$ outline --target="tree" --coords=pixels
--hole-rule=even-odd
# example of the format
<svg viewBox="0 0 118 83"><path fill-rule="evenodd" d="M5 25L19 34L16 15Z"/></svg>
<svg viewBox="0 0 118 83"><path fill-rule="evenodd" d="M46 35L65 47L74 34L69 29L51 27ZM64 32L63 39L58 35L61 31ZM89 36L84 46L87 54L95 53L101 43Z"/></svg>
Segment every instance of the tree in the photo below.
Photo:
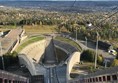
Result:
<svg viewBox="0 0 118 83"><path fill-rule="evenodd" d="M97 60L97 62L100 66L101 64L102 66L104 59L102 55L98 55Z"/></svg>
<svg viewBox="0 0 118 83"><path fill-rule="evenodd" d="M80 59L85 61L94 62L95 60L95 52L91 50L87 50L83 51L83 53L81 54L81 58ZM97 58L97 62L99 65L103 65L102 64L104 60L102 55L98 55Z"/></svg>
<svg viewBox="0 0 118 83"><path fill-rule="evenodd" d="M19 62L18 58L17 54L18 56L17 52L14 51L13 53L9 53L9 52L3 55L5 67L6 68L11 65L16 64Z"/></svg>
<svg viewBox="0 0 118 83"><path fill-rule="evenodd" d="M116 58L118 61L118 54L117 52Z"/></svg>
<svg viewBox="0 0 118 83"><path fill-rule="evenodd" d="M90 50L86 50L82 52L81 57L80 59L85 61L94 62L95 52Z"/></svg>
<svg viewBox="0 0 118 83"><path fill-rule="evenodd" d="M118 66L118 60L116 59L114 59L111 65L112 67L117 66Z"/></svg>

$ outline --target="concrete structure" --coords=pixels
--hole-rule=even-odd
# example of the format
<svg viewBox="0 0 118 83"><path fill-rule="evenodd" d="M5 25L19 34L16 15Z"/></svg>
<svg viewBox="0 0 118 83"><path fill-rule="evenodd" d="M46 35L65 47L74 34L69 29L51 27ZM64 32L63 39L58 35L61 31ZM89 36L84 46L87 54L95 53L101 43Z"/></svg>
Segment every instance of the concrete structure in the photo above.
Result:
<svg viewBox="0 0 118 83"><path fill-rule="evenodd" d="M28 70L30 71L31 75L38 75L36 74L36 70L35 66L30 58L23 54L21 54L17 57L19 57L19 60L21 65L25 65Z"/></svg>
<svg viewBox="0 0 118 83"><path fill-rule="evenodd" d="M19 57L20 63L26 65L26 66L30 72L32 76L33 75L38 75L42 73L36 73L41 71L43 70L38 69L37 71L35 64L35 63L39 64L39 63L44 56L42 56L46 53L44 52L50 53L51 48L49 47L46 52L46 49L47 45L53 46L52 45L51 43L50 45L48 40L46 43L46 40L43 40L36 42L25 47L20 53ZM66 81L70 80L70 74L72 69L74 65L80 61L80 52L77 52L77 49L74 47L68 44L65 44L65 43L54 40L54 43L55 47L59 48L60 49L66 51L69 56L69 58L63 63L64 65L66 61L67 63L66 73L65 76L66 74L65 80L66 78ZM48 56L49 61L50 61L54 58L50 58L50 57L49 55L51 54L46 55Z"/></svg>
<svg viewBox="0 0 118 83"><path fill-rule="evenodd" d="M16 28L18 29L13 29L9 31L7 35L0 37L1 47L2 47L1 51L1 55L0 56L1 56L6 53L9 52L13 52L16 47L19 43L20 41L20 37L21 39L24 33L24 32L25 31L20 28ZM29 83L29 79L21 76L9 73L5 71L0 70L0 83Z"/></svg>
<svg viewBox="0 0 118 83"><path fill-rule="evenodd" d="M61 50L62 50L67 54L71 53L69 52L65 49L57 45L54 45L55 47Z"/></svg>
<svg viewBox="0 0 118 83"><path fill-rule="evenodd" d="M80 62L80 52L75 52L73 53L72 53L68 59L67 64L67 74L66 72L67 78L67 83L68 83L68 80L72 79L70 78L70 74L72 69L75 64Z"/></svg>
<svg viewBox="0 0 118 83"><path fill-rule="evenodd" d="M2 48L2 54L0 55L2 55L8 52L13 52L15 48L16 48L20 41L20 40L22 37L25 31L23 29L19 28L15 29L10 30L8 34L3 37L0 38L0 40Z"/></svg>
<svg viewBox="0 0 118 83"><path fill-rule="evenodd" d="M41 59L41 58L44 54L46 46L46 40L42 40L37 42L36 42L25 47L25 48L18 54L27 55L25 56L31 60L31 62L39 63ZM62 42L59 42L58 40L58 42L54 40L54 42L55 46L62 50L65 49L63 50L69 53L67 54L71 54L71 53L76 51L78 49L76 49L70 45L66 44ZM66 49L67 48L69 49Z"/></svg>
<svg viewBox="0 0 118 83"><path fill-rule="evenodd" d="M39 63L40 60L44 53L45 52L46 40L42 40L37 42L36 42L25 47L19 54L23 54L27 56L31 61L32 62Z"/></svg>
<svg viewBox="0 0 118 83"><path fill-rule="evenodd" d="M66 82L64 81L62 82L67 83L117 83L118 81L118 67L109 68L109 69L102 70L92 73L88 75L79 76L79 77L75 79L71 79L70 76L71 71L73 67L75 64L80 62L80 52L76 52L76 50L77 49L73 48L69 48L69 51L68 49L68 45L62 44L56 44L58 45L54 45L57 47L62 50L63 50L67 53L69 52L70 55L68 59L66 60L67 64L66 73ZM36 73L40 71L39 63L45 51L46 45L46 40L42 40L42 41L37 42L30 45L29 45L22 50L20 55L19 56L20 63L25 65L28 69L32 75L37 75L40 73ZM26 78L12 74L6 72L0 71L0 83L29 83L29 80ZM58 73L57 75L54 74L54 76L55 76L62 78L60 74L60 73L61 68L60 70L57 70ZM52 75L53 71L53 69L51 69L51 74L49 71L50 75L51 77ZM57 71L56 70L54 71L55 72ZM51 78L51 79L53 78L52 76ZM60 79L63 80L65 79ZM17 45L16 43L15 45ZM71 49L71 52L70 51L70 50ZM36 66L37 64L38 66ZM38 67L38 69L36 68ZM48 50L49 52L49 49Z"/></svg>
<svg viewBox="0 0 118 83"><path fill-rule="evenodd" d="M29 79L21 76L10 73L9 73L5 71L0 70L0 83L29 83Z"/></svg>
<svg viewBox="0 0 118 83"><path fill-rule="evenodd" d="M44 54L45 50L46 40L42 40L31 44L27 46L20 52L18 57L19 57L20 64L22 65L22 64L26 66L27 69L28 67L29 72L30 70L31 75L39 75L44 73L46 72L40 73L40 72L39 68L36 66L40 66L38 65L41 60L41 59ZM42 71L46 69L41 69Z"/></svg>
<svg viewBox="0 0 118 83"><path fill-rule="evenodd" d="M67 43L61 41L55 40L54 39L54 43L56 47L62 49L63 51L63 48L65 52L71 54L74 52L78 51L79 50L75 47Z"/></svg>

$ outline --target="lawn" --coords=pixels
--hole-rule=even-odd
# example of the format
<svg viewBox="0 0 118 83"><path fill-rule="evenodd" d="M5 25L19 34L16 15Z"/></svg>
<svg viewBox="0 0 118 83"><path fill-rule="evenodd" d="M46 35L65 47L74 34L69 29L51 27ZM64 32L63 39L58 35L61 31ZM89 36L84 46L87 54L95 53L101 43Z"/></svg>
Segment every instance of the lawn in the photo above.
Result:
<svg viewBox="0 0 118 83"><path fill-rule="evenodd" d="M16 51L19 52L25 47L30 44L41 40L45 38L44 37L36 36L32 36L34 37L29 37L31 38L27 39L27 41L26 41L17 48Z"/></svg>
<svg viewBox="0 0 118 83"><path fill-rule="evenodd" d="M0 28L5 29L5 28L8 29L12 29L17 27L13 25L0 25Z"/></svg>
<svg viewBox="0 0 118 83"><path fill-rule="evenodd" d="M17 27L13 25L0 25L0 31L6 31L11 29L15 29Z"/></svg>
<svg viewBox="0 0 118 83"><path fill-rule="evenodd" d="M58 36L54 39L61 41L62 41L71 45L76 47L79 51L81 51L81 47L75 42L69 39L62 37Z"/></svg>
<svg viewBox="0 0 118 83"><path fill-rule="evenodd" d="M33 25L35 26L30 25L26 25L22 27L25 29L27 35L28 34L36 34L37 33L38 34L51 33L57 32L56 27L57 29L57 25Z"/></svg>
<svg viewBox="0 0 118 83"><path fill-rule="evenodd" d="M57 25L24 25L23 28L23 30L24 28L27 35L37 34L41 34L52 33L56 33L57 31ZM0 31L4 31L17 28L18 27L20 26L8 25L0 25Z"/></svg>

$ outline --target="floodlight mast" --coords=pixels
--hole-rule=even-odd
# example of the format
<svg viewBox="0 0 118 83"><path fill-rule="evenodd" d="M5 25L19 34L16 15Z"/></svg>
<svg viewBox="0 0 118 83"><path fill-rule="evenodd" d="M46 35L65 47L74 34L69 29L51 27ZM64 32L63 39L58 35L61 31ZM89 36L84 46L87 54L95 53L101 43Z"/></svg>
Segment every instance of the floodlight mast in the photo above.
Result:
<svg viewBox="0 0 118 83"><path fill-rule="evenodd" d="M5 70L4 61L2 49L2 45L0 41L0 49L2 61L2 66L4 71Z"/></svg>

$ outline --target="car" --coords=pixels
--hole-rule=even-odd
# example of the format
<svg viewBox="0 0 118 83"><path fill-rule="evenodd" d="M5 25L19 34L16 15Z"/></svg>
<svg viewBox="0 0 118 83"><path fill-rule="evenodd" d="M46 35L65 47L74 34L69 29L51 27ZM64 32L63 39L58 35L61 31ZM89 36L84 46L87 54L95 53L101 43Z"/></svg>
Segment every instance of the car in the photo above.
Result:
<svg viewBox="0 0 118 83"><path fill-rule="evenodd" d="M21 68L25 68L26 66L23 64L20 65Z"/></svg>
<svg viewBox="0 0 118 83"><path fill-rule="evenodd" d="M117 54L118 53L114 50L109 50L108 53L113 55L116 56Z"/></svg>

